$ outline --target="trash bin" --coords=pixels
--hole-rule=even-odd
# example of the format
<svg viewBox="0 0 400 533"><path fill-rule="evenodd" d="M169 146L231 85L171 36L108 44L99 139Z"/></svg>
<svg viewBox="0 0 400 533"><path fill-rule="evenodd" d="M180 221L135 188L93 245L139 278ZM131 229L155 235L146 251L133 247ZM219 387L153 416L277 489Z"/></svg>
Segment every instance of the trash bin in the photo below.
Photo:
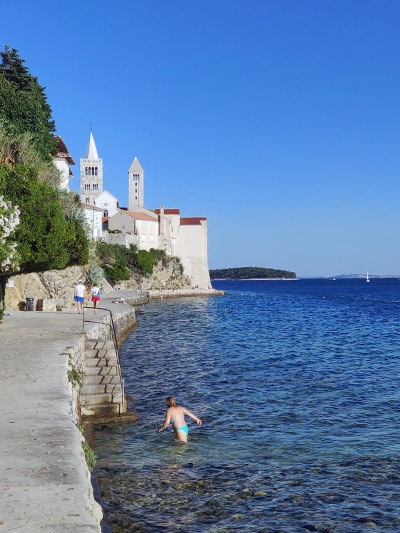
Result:
<svg viewBox="0 0 400 533"><path fill-rule="evenodd" d="M26 298L26 311L34 311L34 298Z"/></svg>

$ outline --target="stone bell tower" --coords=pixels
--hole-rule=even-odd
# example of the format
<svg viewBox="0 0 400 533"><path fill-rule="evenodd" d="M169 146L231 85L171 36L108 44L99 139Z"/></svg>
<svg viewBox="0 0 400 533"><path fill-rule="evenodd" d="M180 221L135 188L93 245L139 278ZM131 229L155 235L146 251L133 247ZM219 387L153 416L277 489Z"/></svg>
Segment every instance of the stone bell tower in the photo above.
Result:
<svg viewBox="0 0 400 533"><path fill-rule="evenodd" d="M130 167L128 172L129 178L129 211L134 211L135 207L143 207L144 201L144 171L137 158L135 157Z"/></svg>
<svg viewBox="0 0 400 533"><path fill-rule="evenodd" d="M99 158L92 131L91 130L86 152L85 157L86 158L80 159L80 192L81 202L92 205L97 205L95 200L98 195L103 192L103 163L101 158Z"/></svg>

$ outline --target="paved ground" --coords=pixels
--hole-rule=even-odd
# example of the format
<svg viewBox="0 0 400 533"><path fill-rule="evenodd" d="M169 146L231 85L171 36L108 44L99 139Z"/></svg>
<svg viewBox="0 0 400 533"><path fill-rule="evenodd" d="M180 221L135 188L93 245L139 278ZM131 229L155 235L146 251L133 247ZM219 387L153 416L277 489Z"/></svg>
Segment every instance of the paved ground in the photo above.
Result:
<svg viewBox="0 0 400 533"><path fill-rule="evenodd" d="M67 389L66 372L68 348L79 340L82 328L81 315L69 313L15 312L13 317L5 317L0 327L0 389L1 393L0 414L0 531L37 532L41 531L56 532L99 531L98 522L93 514L92 501L89 497L90 486L80 444L80 434L73 421L71 410L71 396Z"/></svg>

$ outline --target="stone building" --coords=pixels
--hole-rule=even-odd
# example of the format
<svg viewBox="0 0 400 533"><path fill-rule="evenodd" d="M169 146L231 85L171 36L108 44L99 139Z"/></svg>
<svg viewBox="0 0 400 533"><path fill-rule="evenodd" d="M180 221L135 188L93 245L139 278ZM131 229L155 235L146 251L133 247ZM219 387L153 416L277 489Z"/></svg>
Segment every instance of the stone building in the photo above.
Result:
<svg viewBox="0 0 400 533"><path fill-rule="evenodd" d="M96 205L96 197L103 192L103 163L101 158L99 158L93 135L91 130L86 152L85 157L86 158L80 159L80 193L81 201L90 205Z"/></svg>
<svg viewBox="0 0 400 533"><path fill-rule="evenodd" d="M129 180L129 211L134 211L136 207L143 207L144 203L144 171L137 158L135 157L130 167L128 172Z"/></svg>
<svg viewBox="0 0 400 533"><path fill-rule="evenodd" d="M140 250L149 250L153 248L165 251L167 255L180 257L186 275L190 278L192 286L202 288L211 288L208 266L207 251L207 219L203 217L181 217L180 208L163 208L151 210L144 207L144 171L136 156L128 170L129 182L129 208L120 208L116 197L107 191L103 191L103 164L98 155L92 132L91 131L85 158L80 160L81 164L81 200L84 204L85 211L93 229L94 239L99 238L97 230L94 225L101 213L103 217L103 231L101 240L113 244L121 244L128 247L131 243L137 245Z"/></svg>
<svg viewBox="0 0 400 533"><path fill-rule="evenodd" d="M69 192L70 190L70 180L73 176L73 173L69 165L76 165L68 150L61 136L57 135L53 135L53 137L57 143L57 154L53 158L53 162L56 167L60 172L60 189Z"/></svg>

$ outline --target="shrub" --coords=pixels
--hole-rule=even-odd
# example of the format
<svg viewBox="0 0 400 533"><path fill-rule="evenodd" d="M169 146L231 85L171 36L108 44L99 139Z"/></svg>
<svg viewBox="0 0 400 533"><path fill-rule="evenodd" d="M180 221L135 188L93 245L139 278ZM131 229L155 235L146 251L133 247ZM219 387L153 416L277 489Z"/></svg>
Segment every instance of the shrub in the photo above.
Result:
<svg viewBox="0 0 400 533"><path fill-rule="evenodd" d="M138 256L138 266L140 270L144 273L152 274L153 270L154 262L154 258L151 252L143 250L140 250Z"/></svg>
<svg viewBox="0 0 400 533"><path fill-rule="evenodd" d="M14 233L14 239L17 243L17 252L21 255L21 272L41 271L64 268L69 265L78 264L83 264L87 261L88 247L88 242L83 230L74 222L70 225L66 220L60 204L58 191L44 183L39 183L36 170L27 166L17 166L11 169L6 165L0 165L0 194L20 208L20 222Z"/></svg>

